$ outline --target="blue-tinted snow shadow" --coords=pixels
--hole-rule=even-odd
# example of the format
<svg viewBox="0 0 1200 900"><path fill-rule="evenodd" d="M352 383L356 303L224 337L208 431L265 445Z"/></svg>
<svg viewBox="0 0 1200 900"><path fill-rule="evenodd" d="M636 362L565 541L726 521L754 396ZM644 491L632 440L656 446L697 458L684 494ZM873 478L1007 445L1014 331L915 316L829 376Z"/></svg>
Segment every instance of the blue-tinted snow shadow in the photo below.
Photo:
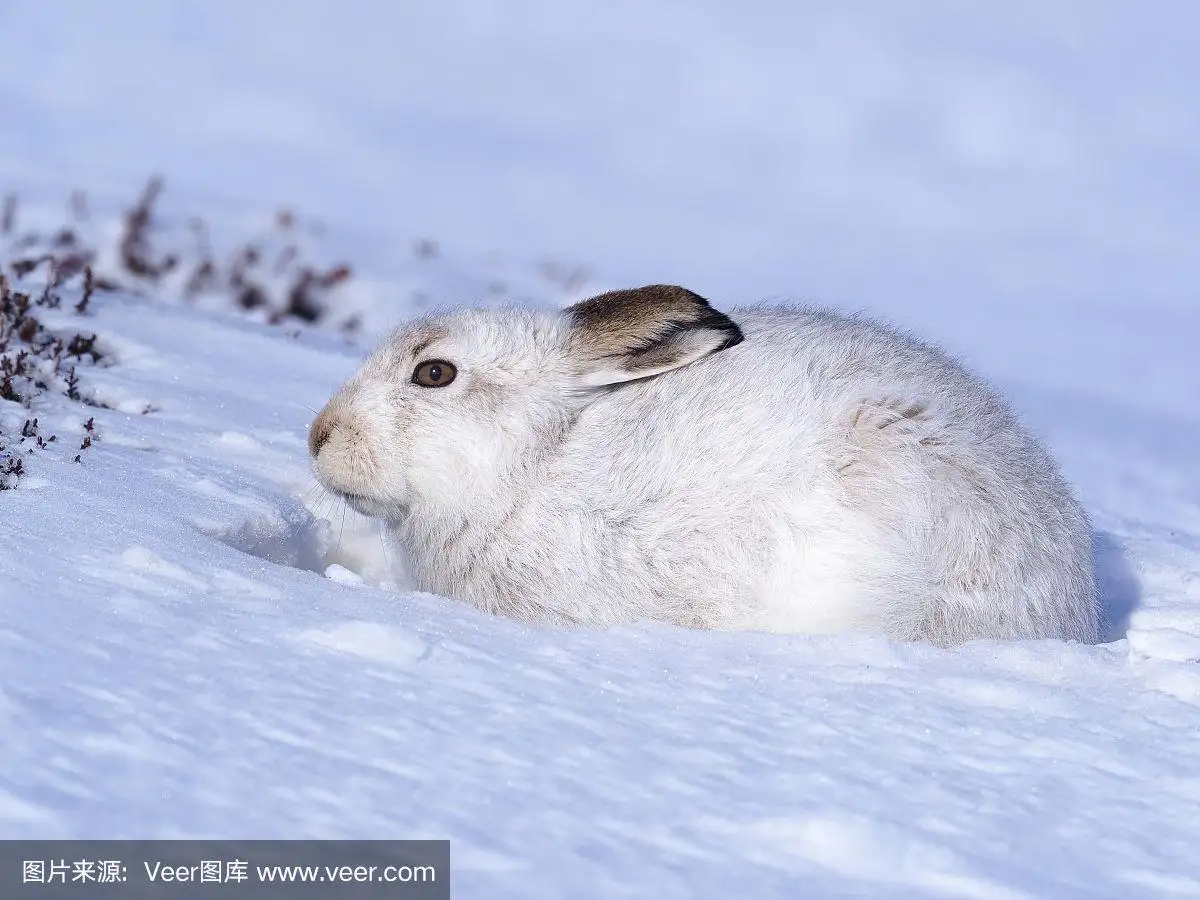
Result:
<svg viewBox="0 0 1200 900"><path fill-rule="evenodd" d="M1125 638L1131 614L1140 603L1142 593L1140 581L1130 564L1126 548L1109 532L1097 531L1093 533L1092 545L1096 579L1105 620L1101 636L1102 643Z"/></svg>

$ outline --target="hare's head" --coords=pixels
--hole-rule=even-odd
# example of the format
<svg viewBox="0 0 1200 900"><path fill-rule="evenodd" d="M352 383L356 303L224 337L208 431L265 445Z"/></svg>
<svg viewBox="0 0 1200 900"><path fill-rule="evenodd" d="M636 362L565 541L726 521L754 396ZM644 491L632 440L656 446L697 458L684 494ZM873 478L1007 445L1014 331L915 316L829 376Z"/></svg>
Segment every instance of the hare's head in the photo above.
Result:
<svg viewBox="0 0 1200 900"><path fill-rule="evenodd" d="M397 520L415 508L469 514L474 506L509 490L515 476L532 468L561 445L576 415L599 391L680 368L740 342L743 334L735 323L692 292L679 287L658 285L603 294L557 312L510 309L475 309L411 321L396 332L331 399L310 427L309 446L319 481L364 514Z"/></svg>

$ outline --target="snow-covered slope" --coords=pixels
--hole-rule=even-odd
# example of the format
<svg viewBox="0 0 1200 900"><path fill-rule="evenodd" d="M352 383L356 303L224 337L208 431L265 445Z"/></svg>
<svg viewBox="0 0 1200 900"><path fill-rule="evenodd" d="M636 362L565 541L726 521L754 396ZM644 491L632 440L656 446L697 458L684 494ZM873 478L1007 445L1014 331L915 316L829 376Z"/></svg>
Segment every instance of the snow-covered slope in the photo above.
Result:
<svg viewBox="0 0 1200 900"><path fill-rule="evenodd" d="M51 390L26 408L0 400L0 443L21 452L25 474L0 503L0 837L450 837L457 897L1168 897L1200 894L1200 367L1195 362L1197 217L1182 199L1195 185L1196 114L1183 83L1190 4L1156 20L1070 3L965 15L938 3L819 15L763 6L743 16L713 3L614 5L611 17L470 3L333 19L321 3L11 3L0 10L0 170L31 218L80 185L93 196L99 230L152 167L168 175L168 224L202 211L219 239L235 242L285 200L327 221L326 248L356 267L342 300L367 319L366 339L427 303L515 296L560 302L585 286L539 270L542 254L596 266L586 287L664 279L689 284L722 306L768 294L871 308L941 340L996 380L1058 455L1094 518L1104 594L1119 626L1103 646L983 643L948 652L869 639L697 633L651 625L567 634L485 617L443 598L409 593L374 529L322 496L307 471L307 422L365 350L332 327L271 326L209 303L190 307L167 294L98 293L82 318L65 306L38 314L47 328L98 333L101 364L78 367L87 407ZM414 260L413 240L439 240L437 259ZM33 415L46 446L14 438Z"/></svg>
<svg viewBox="0 0 1200 900"><path fill-rule="evenodd" d="M1107 599L1120 612L1140 598L1127 638L1099 647L983 644L949 652L860 638L814 639L696 633L652 626L578 635L536 630L481 616L444 599L382 590L394 578L379 536L316 493L306 468L305 429L314 407L355 364L356 351L337 338L108 294L84 322L65 311L45 324L96 329L107 365L83 369L83 389L111 410L44 396L30 412L3 404L6 434L30 414L57 441L26 456L26 478L1 497L5 537L0 667L0 832L7 836L451 836L461 896L616 896L640 886L660 897L866 893L872 896L1139 896L1200 885L1196 733L1200 726L1200 486L1188 463L1200 431L1194 423L1031 389L1017 399L1063 457L1096 515ZM94 443L74 462L87 417L94 417Z"/></svg>

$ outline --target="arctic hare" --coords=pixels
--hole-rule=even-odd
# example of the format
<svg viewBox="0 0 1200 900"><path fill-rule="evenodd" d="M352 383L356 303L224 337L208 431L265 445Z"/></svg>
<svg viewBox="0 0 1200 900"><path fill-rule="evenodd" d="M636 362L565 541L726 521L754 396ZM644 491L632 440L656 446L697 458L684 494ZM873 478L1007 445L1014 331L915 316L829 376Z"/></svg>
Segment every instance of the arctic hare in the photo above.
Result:
<svg viewBox="0 0 1200 900"><path fill-rule="evenodd" d="M651 618L690 627L818 633L865 631L948 646L972 639L1059 638L1095 642L1099 627L1088 520L1052 461L995 393L937 348L860 317L813 309L746 307L724 315L698 295L678 286L655 285L603 294L559 311L476 309L412 321L397 331L332 398L310 428L310 449L319 481L363 514L382 518L420 588L527 621L592 627Z"/></svg>

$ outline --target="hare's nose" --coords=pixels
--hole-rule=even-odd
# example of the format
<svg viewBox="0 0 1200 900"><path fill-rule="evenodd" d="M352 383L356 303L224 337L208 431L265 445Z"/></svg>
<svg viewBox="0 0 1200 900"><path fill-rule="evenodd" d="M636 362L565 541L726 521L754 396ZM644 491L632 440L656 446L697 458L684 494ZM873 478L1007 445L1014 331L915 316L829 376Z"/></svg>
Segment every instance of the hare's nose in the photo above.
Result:
<svg viewBox="0 0 1200 900"><path fill-rule="evenodd" d="M318 456L322 448L328 441L334 429L334 422L328 407L319 414L310 427L308 439L310 454L314 459Z"/></svg>

